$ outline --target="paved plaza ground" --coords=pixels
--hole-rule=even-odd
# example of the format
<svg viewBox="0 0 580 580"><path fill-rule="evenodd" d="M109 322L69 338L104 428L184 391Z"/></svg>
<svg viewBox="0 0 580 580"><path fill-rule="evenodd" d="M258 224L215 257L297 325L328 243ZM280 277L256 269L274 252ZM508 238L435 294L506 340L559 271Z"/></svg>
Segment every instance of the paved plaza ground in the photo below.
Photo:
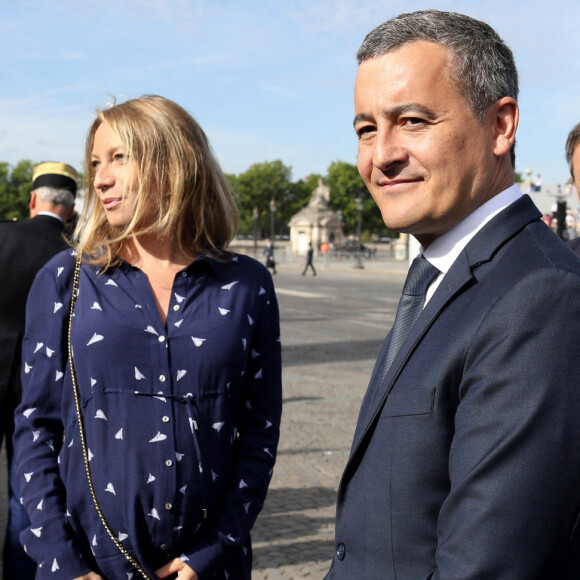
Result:
<svg viewBox="0 0 580 580"><path fill-rule="evenodd" d="M281 263L274 278L280 307L283 351L283 377L284 399L282 430L278 459L266 504L253 532L254 552L254 580L320 579L324 577L333 554L334 517L336 492L341 474L347 458L359 408L380 346L393 321L400 292L408 264L384 257L364 264L364 269L353 268L353 260L325 264L322 260L314 260L319 276L301 276L301 263ZM5 527L6 508L4 456L0 472L0 537Z"/></svg>

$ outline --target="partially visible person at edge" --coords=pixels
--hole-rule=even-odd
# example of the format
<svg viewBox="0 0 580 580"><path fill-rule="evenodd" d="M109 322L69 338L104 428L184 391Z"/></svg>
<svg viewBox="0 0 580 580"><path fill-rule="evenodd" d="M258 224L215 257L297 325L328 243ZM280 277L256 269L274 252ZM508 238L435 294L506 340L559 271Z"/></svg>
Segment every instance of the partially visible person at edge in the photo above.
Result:
<svg viewBox="0 0 580 580"><path fill-rule="evenodd" d="M111 579L137 577L138 565L151 578L249 580L252 562L250 532L265 499L276 456L281 412L281 352L278 307L270 273L254 259L225 251L237 227L236 203L227 181L211 151L206 135L193 118L176 103L158 96L146 96L99 111L88 133L86 149L87 200L77 228L77 248L58 255L40 271L29 296L23 354L23 400L16 412L15 448L24 504L33 525L20 537L28 553L39 563L38 580ZM89 462L96 498L105 519L121 546L116 546L96 512L85 470L70 368L67 362L67 331L76 255L83 257L70 337ZM120 547L137 561L134 567Z"/></svg>
<svg viewBox="0 0 580 580"><path fill-rule="evenodd" d="M488 24L461 14L430 10L398 15L370 32L359 49L354 96L354 128L359 140L358 169L389 228L413 235L422 245L410 268L391 333L386 338L362 404L350 454L338 491L335 553L327 580L533 580L577 580L580 576L580 384L580 261L542 221L540 212L514 182L514 144L519 117L517 68L511 50Z"/></svg>
<svg viewBox="0 0 580 580"><path fill-rule="evenodd" d="M48 162L34 166L32 189L29 202L30 220L19 222L0 222L0 271L4 273L0 287L0 446L4 439L7 457L9 486L8 491L9 508L3 555L3 576L8 579L31 580L35 578L36 564L25 554L19 539L19 534L31 524L21 502L16 473L13 467L13 452L12 439L14 427L13 413L21 398L20 368L21 364L21 348L25 327L26 299L35 277L40 268L54 256L68 246L65 236L66 226L73 215L78 176L74 168L64 163Z"/></svg>
<svg viewBox="0 0 580 580"><path fill-rule="evenodd" d="M567 139L565 151L566 153L566 160L570 169L572 179L576 188L577 194L580 201L580 123L578 123L570 132ZM580 237L574 237L567 242L568 246L580 255Z"/></svg>

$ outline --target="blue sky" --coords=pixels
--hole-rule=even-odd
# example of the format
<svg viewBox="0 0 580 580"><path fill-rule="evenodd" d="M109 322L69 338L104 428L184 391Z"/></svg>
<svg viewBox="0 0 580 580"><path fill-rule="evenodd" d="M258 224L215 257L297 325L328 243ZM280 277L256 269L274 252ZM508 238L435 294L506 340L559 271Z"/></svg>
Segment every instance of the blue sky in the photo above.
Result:
<svg viewBox="0 0 580 580"><path fill-rule="evenodd" d="M389 0L265 0L261 1L199 0L0 0L0 161L14 163L22 159L66 161L81 168L84 138L97 106L146 94L160 94L177 101L193 114L205 130L226 173L242 173L253 163L279 159L293 168L293 180L314 173L325 173L330 162L340 160L356 164L356 141L352 126L352 95L356 66L354 54L369 29L400 12L431 8L463 12L491 23L514 51L520 72L520 127L518 132L517 169L542 173L544 183L564 183L569 176L563 152L567 132L580 118L580 91L579 42L580 3L576 0L531 1Z"/></svg>

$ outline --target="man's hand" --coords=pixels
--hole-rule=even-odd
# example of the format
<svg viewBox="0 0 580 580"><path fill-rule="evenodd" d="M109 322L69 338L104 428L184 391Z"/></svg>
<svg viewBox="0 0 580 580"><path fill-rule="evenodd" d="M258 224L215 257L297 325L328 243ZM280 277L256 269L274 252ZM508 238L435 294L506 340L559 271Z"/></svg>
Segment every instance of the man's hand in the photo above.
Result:
<svg viewBox="0 0 580 580"><path fill-rule="evenodd" d="M100 575L93 572L89 572L89 573L82 576L74 579L75 580L104 580Z"/></svg>
<svg viewBox="0 0 580 580"><path fill-rule="evenodd" d="M198 575L180 559L176 558L161 568L156 571L156 574L163 579L177 572L177 580L199 580Z"/></svg>

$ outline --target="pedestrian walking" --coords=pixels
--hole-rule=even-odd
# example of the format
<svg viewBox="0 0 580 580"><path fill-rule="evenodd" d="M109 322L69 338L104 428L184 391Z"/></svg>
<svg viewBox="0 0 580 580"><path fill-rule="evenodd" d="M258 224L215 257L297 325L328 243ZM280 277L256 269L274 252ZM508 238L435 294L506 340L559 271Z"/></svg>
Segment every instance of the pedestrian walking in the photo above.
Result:
<svg viewBox="0 0 580 580"><path fill-rule="evenodd" d="M312 243L309 243L309 245L306 256L306 262L305 267L302 273L303 277L306 273L309 266L312 270L313 274L315 277L317 274L315 269L313 265L313 253Z"/></svg>

